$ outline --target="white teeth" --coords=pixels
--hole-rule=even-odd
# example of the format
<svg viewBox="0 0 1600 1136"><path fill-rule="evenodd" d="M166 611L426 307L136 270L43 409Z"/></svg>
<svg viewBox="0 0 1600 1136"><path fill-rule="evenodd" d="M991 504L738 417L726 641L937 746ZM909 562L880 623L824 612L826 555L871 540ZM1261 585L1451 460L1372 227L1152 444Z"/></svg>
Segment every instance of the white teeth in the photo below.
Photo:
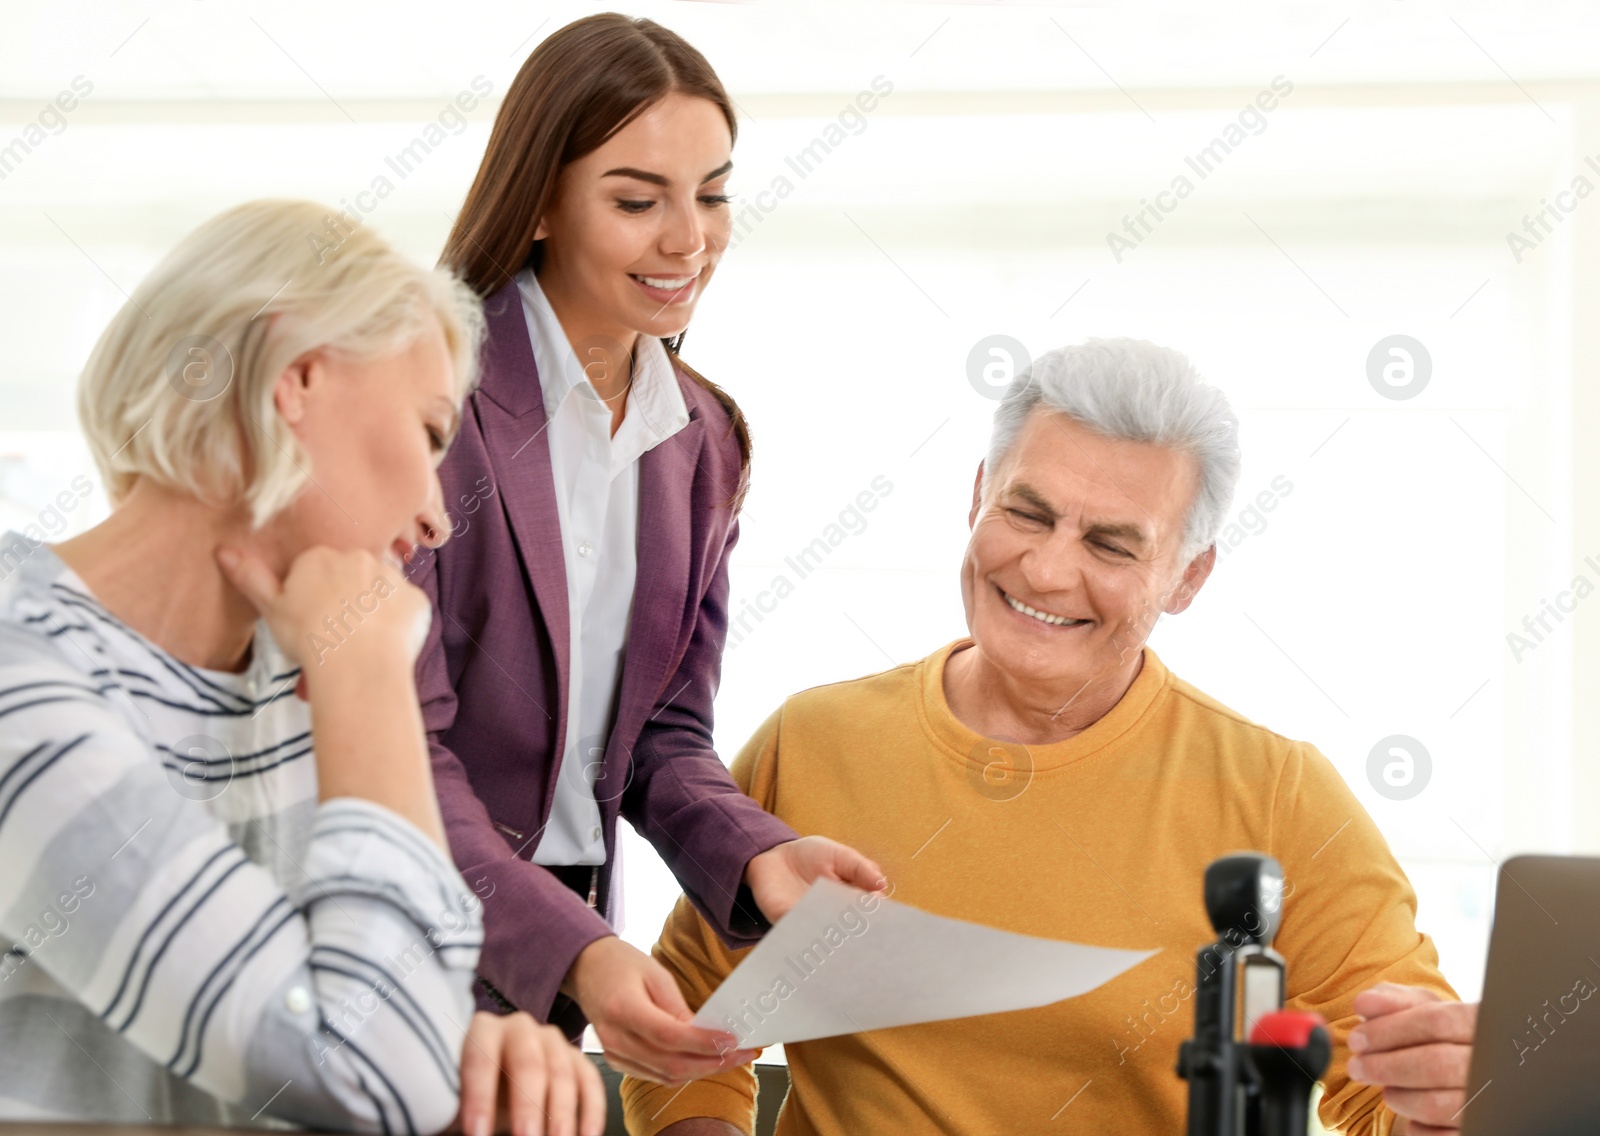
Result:
<svg viewBox="0 0 1600 1136"><path fill-rule="evenodd" d="M1007 594L1002 592L1007 603L1015 610L1051 625L1062 626L1084 622L1039 611Z"/></svg>
<svg viewBox="0 0 1600 1136"><path fill-rule="evenodd" d="M667 290L675 291L683 287L695 279L694 275L680 278L668 278L637 275L635 278L650 286Z"/></svg>

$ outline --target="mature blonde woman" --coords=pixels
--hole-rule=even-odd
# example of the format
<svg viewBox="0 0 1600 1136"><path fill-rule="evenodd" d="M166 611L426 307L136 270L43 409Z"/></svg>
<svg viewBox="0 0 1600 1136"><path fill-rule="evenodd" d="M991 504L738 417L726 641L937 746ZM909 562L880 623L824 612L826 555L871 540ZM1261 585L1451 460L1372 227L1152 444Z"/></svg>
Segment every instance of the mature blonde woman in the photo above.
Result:
<svg viewBox="0 0 1600 1136"><path fill-rule="evenodd" d="M425 1134L457 1120L469 1136L489 1131L500 1099L514 1133L600 1133L605 1103L594 1067L557 1032L522 1015L473 1017L470 986L482 939L481 906L447 856L412 673L431 609L401 567L418 543L439 544L446 535L436 471L473 378L482 321L473 295L447 274L420 270L363 228L326 247L327 211L308 202L263 201L240 206L200 226L149 275L103 333L82 375L79 416L115 509L104 523L55 547L10 532L0 542L0 944L13 944L0 967L0 1117L245 1125L276 1117L321 1128Z"/></svg>

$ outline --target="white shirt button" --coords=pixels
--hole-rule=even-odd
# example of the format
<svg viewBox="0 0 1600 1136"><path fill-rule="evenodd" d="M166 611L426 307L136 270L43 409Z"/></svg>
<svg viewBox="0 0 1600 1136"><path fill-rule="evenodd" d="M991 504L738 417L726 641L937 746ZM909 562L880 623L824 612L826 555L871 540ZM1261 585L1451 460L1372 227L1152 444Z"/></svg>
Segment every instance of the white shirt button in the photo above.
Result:
<svg viewBox="0 0 1600 1136"><path fill-rule="evenodd" d="M592 830L591 839L599 842L602 838L603 832L601 827L596 826Z"/></svg>
<svg viewBox="0 0 1600 1136"><path fill-rule="evenodd" d="M593 552L594 546L590 541L584 540L578 546L577 551L580 556L587 558Z"/></svg>
<svg viewBox="0 0 1600 1136"><path fill-rule="evenodd" d="M292 1014L303 1014L309 1012L313 1006L313 1000L308 990L302 986L294 986L288 990L285 996L285 1005Z"/></svg>

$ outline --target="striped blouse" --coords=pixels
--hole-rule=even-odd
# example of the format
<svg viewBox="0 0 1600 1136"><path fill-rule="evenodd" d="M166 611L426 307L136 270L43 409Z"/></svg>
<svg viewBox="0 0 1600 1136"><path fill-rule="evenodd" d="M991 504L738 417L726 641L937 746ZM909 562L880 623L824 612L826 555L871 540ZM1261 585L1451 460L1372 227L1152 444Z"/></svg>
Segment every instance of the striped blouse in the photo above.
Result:
<svg viewBox="0 0 1600 1136"><path fill-rule="evenodd" d="M454 1119L473 974L482 940L481 905L446 856L408 820L357 797L318 802L309 708L293 694L298 672L258 623L250 667L241 675L198 669L176 659L110 615L50 547L11 531L0 538L0 951L0 1118L333 1129L405 1134L437 1131Z"/></svg>

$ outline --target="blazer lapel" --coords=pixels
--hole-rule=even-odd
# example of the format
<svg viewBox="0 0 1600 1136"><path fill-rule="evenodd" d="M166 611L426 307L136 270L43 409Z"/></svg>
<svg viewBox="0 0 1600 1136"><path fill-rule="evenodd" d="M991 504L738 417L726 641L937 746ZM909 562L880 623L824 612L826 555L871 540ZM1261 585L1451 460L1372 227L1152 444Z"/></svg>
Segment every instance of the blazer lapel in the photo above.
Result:
<svg viewBox="0 0 1600 1136"><path fill-rule="evenodd" d="M636 580L616 718L607 748L607 766L614 769L610 758L620 740L631 748L662 695L676 693L662 690L687 620L691 628L698 612L685 610L692 550L699 542L692 511L692 492L703 440L704 420L694 415L682 429L640 457Z"/></svg>
<svg viewBox="0 0 1600 1136"><path fill-rule="evenodd" d="M546 786L546 806L552 801L565 744L570 683L570 618L564 555L541 388L519 291L513 279L483 303L488 326L479 392L489 404L483 419L485 441L503 490L503 499L520 555L550 638L556 664L558 693L556 740ZM636 574L616 717L607 745L606 767L622 740L631 748L661 697L677 693L663 689L687 620L691 631L698 611L686 611L692 552L698 544L692 498L703 440L704 420L691 410L691 419L680 431L640 456ZM620 792L596 786L596 797L614 809L620 804Z"/></svg>
<svg viewBox="0 0 1600 1136"><path fill-rule="evenodd" d="M492 466L500 481L502 497L525 572L531 584L549 637L556 665L558 706L550 708L557 724L555 744L546 783L545 804L551 802L565 746L570 680L570 612L561 529L557 508L543 395L519 291L514 278L483 303L488 329L483 355L483 373L478 390L493 406L482 421ZM504 665L515 666L518 660L506 660Z"/></svg>

